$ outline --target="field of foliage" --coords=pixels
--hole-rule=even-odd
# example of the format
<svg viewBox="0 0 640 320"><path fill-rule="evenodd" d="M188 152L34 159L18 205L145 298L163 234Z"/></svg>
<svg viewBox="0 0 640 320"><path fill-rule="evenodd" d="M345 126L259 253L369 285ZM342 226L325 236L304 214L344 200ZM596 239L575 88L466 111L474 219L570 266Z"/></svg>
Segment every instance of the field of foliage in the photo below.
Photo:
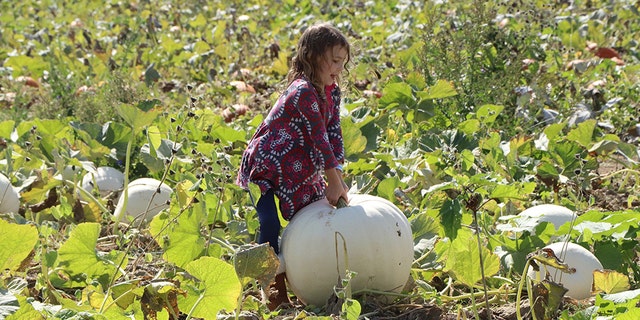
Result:
<svg viewBox="0 0 640 320"><path fill-rule="evenodd" d="M640 186L640 2L634 0L344 1L289 0L169 1L12 0L0 2L0 171L20 194L19 212L0 212L0 319L520 319L537 315L536 319L640 319ZM330 21L347 35L353 46L353 56L343 80L342 126L346 149L345 180L353 192L385 197L399 207L412 225L415 257L407 287L385 304L373 294L337 290L337 305L304 307L291 292L292 303L270 312L259 291L278 265L256 242L258 221L248 193L234 184L241 156L247 142L285 85L288 63L302 29L319 21ZM529 254L555 241L569 241L590 250L605 268L594 274L592 298L578 300L547 292L547 303L530 308L522 274L531 260ZM113 217L118 195L81 191L82 176L98 167L113 167L124 173L125 183L143 177L161 180L173 190L167 208L148 223L119 224ZM578 213L575 220L560 226L516 216L519 212L539 204L560 204Z"/></svg>

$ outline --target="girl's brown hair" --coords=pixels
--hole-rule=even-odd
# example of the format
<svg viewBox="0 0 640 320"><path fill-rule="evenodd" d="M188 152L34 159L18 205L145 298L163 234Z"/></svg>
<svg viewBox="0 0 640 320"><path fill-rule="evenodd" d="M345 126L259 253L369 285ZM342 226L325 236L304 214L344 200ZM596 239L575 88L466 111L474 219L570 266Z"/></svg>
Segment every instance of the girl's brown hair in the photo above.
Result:
<svg viewBox="0 0 640 320"><path fill-rule="evenodd" d="M298 42L297 51L292 60L291 67L288 73L287 78L289 84L299 77L304 76L308 78L314 86L323 100L325 98L324 91L324 86L318 75L319 71L319 67L318 62L323 56L327 50L337 45L345 48L347 52L347 56L345 61L344 70L348 72L346 65L350 60L350 44L344 35L336 28L328 23L320 23L307 28L303 33Z"/></svg>

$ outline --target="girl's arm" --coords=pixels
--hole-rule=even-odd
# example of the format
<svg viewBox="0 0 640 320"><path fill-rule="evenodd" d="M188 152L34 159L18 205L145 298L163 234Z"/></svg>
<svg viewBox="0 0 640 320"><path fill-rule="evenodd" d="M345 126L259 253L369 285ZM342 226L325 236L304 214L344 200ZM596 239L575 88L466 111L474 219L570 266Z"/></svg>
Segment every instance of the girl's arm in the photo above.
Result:
<svg viewBox="0 0 640 320"><path fill-rule="evenodd" d="M339 198L343 197L348 204L349 201L347 193L347 189L344 187L344 183L342 179L341 174L339 170L335 168L325 170L325 174L327 179L328 186L327 184L326 195L328 202L335 206L337 203Z"/></svg>

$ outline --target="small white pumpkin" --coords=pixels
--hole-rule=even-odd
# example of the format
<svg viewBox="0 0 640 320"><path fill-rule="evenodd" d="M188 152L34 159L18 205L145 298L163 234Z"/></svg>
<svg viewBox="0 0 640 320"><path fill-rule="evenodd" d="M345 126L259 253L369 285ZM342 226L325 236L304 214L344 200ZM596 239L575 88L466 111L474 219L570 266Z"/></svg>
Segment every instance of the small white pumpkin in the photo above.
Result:
<svg viewBox="0 0 640 320"><path fill-rule="evenodd" d="M518 215L521 217L536 218L538 219L538 223L543 222L549 222L553 224L557 230L561 226L566 223L576 219L577 215L572 210L567 208L563 206L552 204L541 204L529 208L523 211Z"/></svg>
<svg viewBox="0 0 640 320"><path fill-rule="evenodd" d="M603 267L600 261L590 251L579 245L574 243L557 242L544 247L551 249L559 259L565 263L571 268L575 268L576 273L565 273L549 266L546 267L552 278L555 282L563 285L568 291L565 295L578 299L585 299L591 297L591 292L593 281L593 271L602 269ZM530 267L527 274L531 279L537 279L536 271ZM541 279L544 279L544 268L540 265Z"/></svg>
<svg viewBox="0 0 640 320"><path fill-rule="evenodd" d="M95 172L89 172L84 175L82 181L82 188L91 193L96 186L102 198L113 192L117 192L123 189L124 185L124 174L120 171L114 168L106 166L96 168Z"/></svg>
<svg viewBox="0 0 640 320"><path fill-rule="evenodd" d="M4 174L0 173L0 213L18 213L20 205L20 198L18 193L11 183L11 182Z"/></svg>
<svg viewBox="0 0 640 320"><path fill-rule="evenodd" d="M118 221L126 222L130 219L143 217L146 223L161 211L169 207L168 201L171 197L172 189L166 184L156 179L150 178L140 178L129 183L128 188L128 199L126 211L124 207L124 193L121 194L118 202L114 211L114 215Z"/></svg>
<svg viewBox="0 0 640 320"><path fill-rule="evenodd" d="M332 294L334 286L338 285L338 278L344 279L346 268L357 273L350 283L353 292L366 289L395 292L401 291L409 278L411 266L413 262L413 237L410 225L404 214L393 204L385 199L369 195L351 194L349 206L337 209L330 205L326 199L315 202L297 212L286 227L281 238L281 253L284 263L289 286L299 300L308 305L324 306Z"/></svg>

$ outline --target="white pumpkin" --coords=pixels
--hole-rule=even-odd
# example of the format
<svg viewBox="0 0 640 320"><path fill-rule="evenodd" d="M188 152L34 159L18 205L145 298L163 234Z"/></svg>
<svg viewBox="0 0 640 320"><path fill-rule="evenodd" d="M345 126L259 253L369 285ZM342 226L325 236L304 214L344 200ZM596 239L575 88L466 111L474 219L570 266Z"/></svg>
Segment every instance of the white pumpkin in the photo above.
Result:
<svg viewBox="0 0 640 320"><path fill-rule="evenodd" d="M548 222L552 223L557 230L561 226L566 223L576 219L577 215L570 209L563 206L552 204L543 204L541 205L534 206L522 211L519 215L520 217L537 218L539 223L542 222Z"/></svg>
<svg viewBox="0 0 640 320"><path fill-rule="evenodd" d="M553 281L563 285L568 291L565 295L578 299L585 299L591 297L591 292L593 280L593 271L602 269L603 267L600 261L590 251L579 245L574 243L557 242L544 247L551 249L559 259L565 263L571 268L575 268L576 273L565 273L549 266L546 267L551 276ZM537 279L536 271L530 267L528 271L528 276L533 279ZM540 265L541 279L544 279L544 268Z"/></svg>
<svg viewBox="0 0 640 320"><path fill-rule="evenodd" d="M11 183L11 182L5 175L0 173L0 213L18 213L20 205L20 198L18 193Z"/></svg>
<svg viewBox="0 0 640 320"><path fill-rule="evenodd" d="M171 197L172 189L166 184L156 179L150 178L140 178L129 183L128 188L128 201L125 211L124 204L124 193L121 194L114 213L117 220L125 222L129 219L138 218L144 218L145 222L149 221L162 210L169 207L168 201Z"/></svg>
<svg viewBox="0 0 640 320"><path fill-rule="evenodd" d="M397 207L387 200L369 195L353 194L347 207L336 209L325 199L310 204L296 213L284 230L281 240L281 253L289 286L299 300L308 305L323 306L331 296L339 278L344 279L346 269L357 272L350 284L353 292L364 289L395 292L401 291L409 278L413 257L413 237L410 225L406 217ZM346 243L346 253L343 247Z"/></svg>
<svg viewBox="0 0 640 320"><path fill-rule="evenodd" d="M117 192L123 189L124 185L124 174L120 171L114 168L106 166L96 168L95 172L89 172L84 175L82 181L82 188L91 193L96 186L102 198L113 192Z"/></svg>

